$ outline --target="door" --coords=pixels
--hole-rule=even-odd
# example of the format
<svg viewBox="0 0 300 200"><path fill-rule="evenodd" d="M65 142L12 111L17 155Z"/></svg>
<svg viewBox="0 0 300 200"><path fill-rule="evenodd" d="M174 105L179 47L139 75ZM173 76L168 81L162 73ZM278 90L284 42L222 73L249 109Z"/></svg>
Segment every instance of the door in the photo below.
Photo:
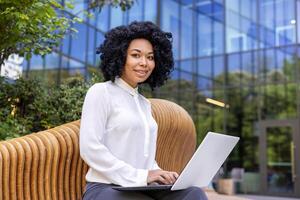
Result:
<svg viewBox="0 0 300 200"><path fill-rule="evenodd" d="M266 120L259 122L260 131L259 146L261 185L261 193L263 194L281 196L300 197L300 178L300 152L299 120Z"/></svg>

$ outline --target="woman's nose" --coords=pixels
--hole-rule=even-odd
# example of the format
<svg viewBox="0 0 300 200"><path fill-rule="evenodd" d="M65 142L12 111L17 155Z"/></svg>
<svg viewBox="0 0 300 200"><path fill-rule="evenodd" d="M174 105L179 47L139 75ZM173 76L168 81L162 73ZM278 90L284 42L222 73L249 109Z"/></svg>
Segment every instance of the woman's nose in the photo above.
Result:
<svg viewBox="0 0 300 200"><path fill-rule="evenodd" d="M140 60L140 65L142 66L146 66L147 62L145 57L142 56Z"/></svg>

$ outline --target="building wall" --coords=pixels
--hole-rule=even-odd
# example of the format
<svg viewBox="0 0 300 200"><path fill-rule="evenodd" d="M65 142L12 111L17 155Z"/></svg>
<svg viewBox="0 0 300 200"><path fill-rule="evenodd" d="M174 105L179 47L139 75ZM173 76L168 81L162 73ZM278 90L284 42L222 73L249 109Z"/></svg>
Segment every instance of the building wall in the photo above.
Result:
<svg viewBox="0 0 300 200"><path fill-rule="evenodd" d="M149 20L159 25L163 30L173 32L173 48L175 61L175 69L172 75L172 79L163 87L153 92L144 89L146 96L152 96L169 99L178 103L187 109L194 119L198 134L199 143L208 130L217 131L241 137L241 141L229 160L228 167L242 166L247 170L257 172L259 168L258 136L259 132L257 124L262 120L271 119L289 119L299 117L299 110L300 94L299 90L300 70L299 53L300 29L297 22L300 21L300 0L150 0L138 0L129 11L123 12L116 8L104 7L100 13L96 12L94 18L88 18L80 12L79 16L84 19L84 23L73 25L80 33L65 37L59 49L43 58L36 56L24 64L26 76L34 76L38 73L51 82L59 83L69 76L80 74L88 79L92 70L98 65L99 59L95 53L95 49L103 41L105 32L111 28L137 20ZM75 9L71 12L75 14L88 7L87 3L78 0ZM225 103L226 107L215 106L207 102L207 97Z"/></svg>

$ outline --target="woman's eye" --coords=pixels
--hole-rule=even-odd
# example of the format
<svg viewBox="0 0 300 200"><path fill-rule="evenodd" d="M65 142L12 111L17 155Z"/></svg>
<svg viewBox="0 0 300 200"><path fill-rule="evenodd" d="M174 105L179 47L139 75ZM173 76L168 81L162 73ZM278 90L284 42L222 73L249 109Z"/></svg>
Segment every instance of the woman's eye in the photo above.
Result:
<svg viewBox="0 0 300 200"><path fill-rule="evenodd" d="M131 56L135 58L139 58L141 56L138 54L132 54Z"/></svg>
<svg viewBox="0 0 300 200"><path fill-rule="evenodd" d="M154 56L149 56L148 59L152 61L153 59L154 61Z"/></svg>

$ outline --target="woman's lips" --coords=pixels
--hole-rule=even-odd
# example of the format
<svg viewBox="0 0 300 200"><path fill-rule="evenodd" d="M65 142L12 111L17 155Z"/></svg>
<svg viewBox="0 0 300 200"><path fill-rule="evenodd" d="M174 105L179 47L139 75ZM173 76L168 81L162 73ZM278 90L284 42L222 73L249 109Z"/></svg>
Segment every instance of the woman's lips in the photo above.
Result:
<svg viewBox="0 0 300 200"><path fill-rule="evenodd" d="M133 70L135 71L137 75L142 76L148 75L147 74L148 71L142 70L141 70Z"/></svg>

